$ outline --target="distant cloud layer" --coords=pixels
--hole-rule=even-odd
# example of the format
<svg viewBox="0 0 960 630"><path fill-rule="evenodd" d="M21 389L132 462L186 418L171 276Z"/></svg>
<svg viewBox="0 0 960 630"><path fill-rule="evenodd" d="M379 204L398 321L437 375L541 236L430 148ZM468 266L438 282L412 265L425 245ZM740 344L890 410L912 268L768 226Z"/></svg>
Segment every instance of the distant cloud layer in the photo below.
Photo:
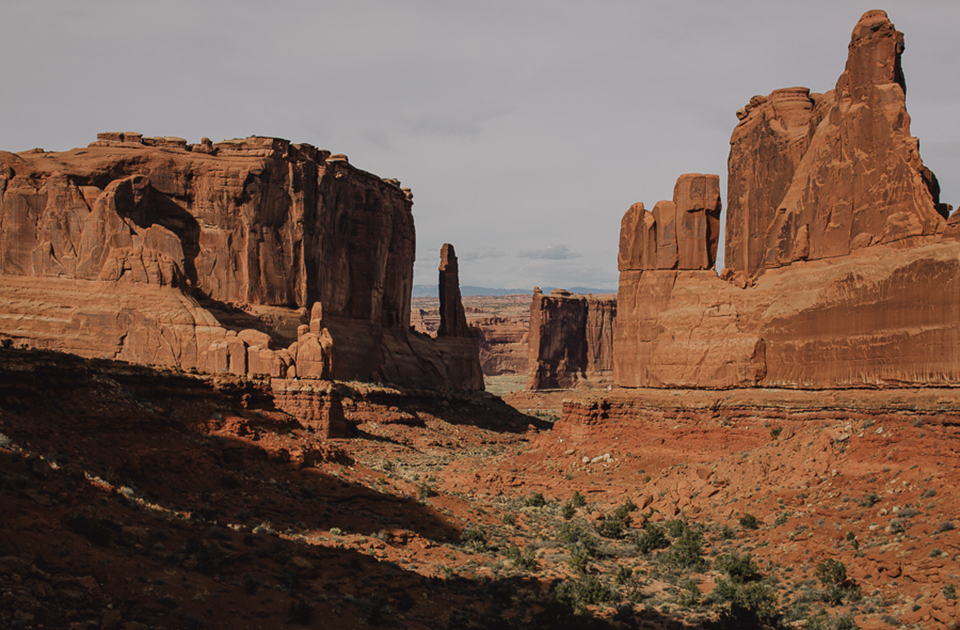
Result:
<svg viewBox="0 0 960 630"><path fill-rule="evenodd" d="M560 244L548 247L543 249L530 251L520 251L517 255L522 258L549 260L564 260L582 257L580 253L571 251L567 245Z"/></svg>
<svg viewBox="0 0 960 630"><path fill-rule="evenodd" d="M506 253L496 248L486 247L480 247L457 254L459 259L465 261L471 261L483 259L498 258L504 257Z"/></svg>

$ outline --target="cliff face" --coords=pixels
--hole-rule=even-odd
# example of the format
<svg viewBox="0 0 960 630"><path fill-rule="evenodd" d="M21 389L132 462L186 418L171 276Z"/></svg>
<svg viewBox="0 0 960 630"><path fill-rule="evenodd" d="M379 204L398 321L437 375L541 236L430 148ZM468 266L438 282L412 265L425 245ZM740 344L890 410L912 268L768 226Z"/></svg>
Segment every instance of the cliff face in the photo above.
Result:
<svg viewBox="0 0 960 630"><path fill-rule="evenodd" d="M385 180L350 166L346 157L279 139L258 137L192 146L178 138L144 138L136 133L109 133L88 147L63 153L0 153L0 288L10 298L3 309L18 308L16 320L7 319L0 332L28 343L86 354L211 371L325 378L379 380L389 371L402 384L461 387L446 371L443 343L418 349L408 340L415 243L411 193L395 180ZM387 365L399 357L417 366L401 375ZM17 286L34 289L33 300L16 297ZM298 319L307 330L292 333L289 319ZM42 311L50 304L63 317L47 318ZM471 361L457 346L455 362ZM124 298L138 294L135 304ZM239 310L228 318L217 315Z"/></svg>
<svg viewBox="0 0 960 630"><path fill-rule="evenodd" d="M894 243L910 245L943 232L947 212L939 203L939 187L933 174L923 166L916 139L910 135L910 119L905 106L905 83L901 67L903 38L882 10L866 12L853 30L846 67L832 91L814 95L804 88L779 89L767 97L755 97L738 114L740 121L731 139L725 263L731 271L752 279L769 269L804 260L834 258L871 245Z"/></svg>
<svg viewBox="0 0 960 630"><path fill-rule="evenodd" d="M866 12L853 31L846 69L831 92L818 96L801 87L778 90L768 97L755 97L738 115L740 121L731 139L725 269L719 277L705 265L671 266L674 256L669 235L674 213L681 215L678 201L658 203L650 214L636 203L624 216L620 244L620 276L613 376L618 385L629 387L733 388L750 387L824 388L960 384L960 245L956 242L958 217L944 218L948 207L939 203L937 179L921 164L917 140L910 136L900 59L904 41L882 11ZM710 230L693 233L692 249L710 252Z"/></svg>
<svg viewBox="0 0 960 630"><path fill-rule="evenodd" d="M544 389L567 388L587 379L598 383L611 376L613 365L613 331L616 315L616 301L608 298L574 295L562 289L555 289L550 296L546 296L536 287L531 305L529 344L529 366L528 389Z"/></svg>

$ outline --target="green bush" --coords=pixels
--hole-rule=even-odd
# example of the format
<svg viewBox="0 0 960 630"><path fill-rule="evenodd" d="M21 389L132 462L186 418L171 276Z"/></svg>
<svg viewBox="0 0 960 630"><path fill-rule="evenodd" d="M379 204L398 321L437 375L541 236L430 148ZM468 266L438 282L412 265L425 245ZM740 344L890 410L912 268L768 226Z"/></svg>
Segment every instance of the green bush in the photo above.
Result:
<svg viewBox="0 0 960 630"><path fill-rule="evenodd" d="M576 490L569 501L575 508L585 507L587 503L585 498L579 493L580 492Z"/></svg>
<svg viewBox="0 0 960 630"><path fill-rule="evenodd" d="M572 545L568 548L570 556L567 560L568 566L577 573L582 574L586 573L589 560L592 555L592 550L582 543L578 542Z"/></svg>
<svg viewBox="0 0 960 630"><path fill-rule="evenodd" d="M847 579L847 574L845 565L840 561L830 558L819 563L815 570L815 576L821 583L824 587L833 586L841 586Z"/></svg>
<svg viewBox="0 0 960 630"><path fill-rule="evenodd" d="M642 531L638 533L634 539L634 543L638 552L645 554L650 553L655 550L669 548L670 542L661 526L653 523L648 523Z"/></svg>
<svg viewBox="0 0 960 630"><path fill-rule="evenodd" d="M624 522L609 515L607 515L597 524L596 528L597 532L601 537L618 540L624 538L625 532Z"/></svg>
<svg viewBox="0 0 960 630"><path fill-rule="evenodd" d="M703 535L701 531L687 527L679 537L674 541L666 555L665 559L668 563L687 570L701 570L706 568L706 562L703 557Z"/></svg>
<svg viewBox="0 0 960 630"><path fill-rule="evenodd" d="M561 510L561 514L564 520L569 520L575 515L576 511L576 507L569 502L567 502L562 506Z"/></svg>
<svg viewBox="0 0 960 630"><path fill-rule="evenodd" d="M596 555L599 546L598 542L592 530L575 523L562 523L557 531L558 539L563 543L568 546L578 543L582 544L591 551L591 555Z"/></svg>
<svg viewBox="0 0 960 630"><path fill-rule="evenodd" d="M689 529L689 525L684 521L679 519L675 519L667 522L667 532L671 538L676 539L683 535L683 533Z"/></svg>
<svg viewBox="0 0 960 630"><path fill-rule="evenodd" d="M728 580L720 579L713 593L714 597L725 602L721 615L728 626L740 629L755 628L776 625L779 617L778 608L778 596L775 590L770 587L759 582L753 582L746 584L736 584Z"/></svg>
<svg viewBox="0 0 960 630"><path fill-rule="evenodd" d="M742 556L734 553L718 557L715 561L716 568L727 574L733 583L738 584L743 584L747 582L758 580L762 577L758 567L752 558L751 554L747 554Z"/></svg>
<svg viewBox="0 0 960 630"><path fill-rule="evenodd" d="M819 615L807 619L803 626L803 630L858 630L859 626L855 622L853 618L848 616L839 616L831 620L828 616L819 616Z"/></svg>
<svg viewBox="0 0 960 630"><path fill-rule="evenodd" d="M597 577L590 575L585 575L575 581L565 581L556 587L555 595L558 600L575 610L582 610L591 605L599 605L610 601L612 597L610 590L600 582Z"/></svg>
<svg viewBox="0 0 960 630"><path fill-rule="evenodd" d="M486 549L487 541L487 535L485 529L481 524L476 526L470 527L463 530L461 534L461 545L475 552L481 552Z"/></svg>
<svg viewBox="0 0 960 630"><path fill-rule="evenodd" d="M532 494L525 499L525 506L530 507L542 507L546 505L546 500L542 493L538 492Z"/></svg>
<svg viewBox="0 0 960 630"><path fill-rule="evenodd" d="M527 547L521 549L515 545L511 545L507 551L507 557L518 569L526 571L535 571L539 568L534 549Z"/></svg>
<svg viewBox="0 0 960 630"><path fill-rule="evenodd" d="M627 566L623 565L617 565L617 572L615 578L616 582L621 585L625 585L629 583L632 579L633 575L633 569Z"/></svg>
<svg viewBox="0 0 960 630"><path fill-rule="evenodd" d="M759 529L759 522L756 516L749 514L745 514L739 518L739 522L740 526L744 529L755 530Z"/></svg>
<svg viewBox="0 0 960 630"><path fill-rule="evenodd" d="M860 505L864 507L871 507L880 501L880 498L876 492L871 492L863 497L860 502Z"/></svg>
<svg viewBox="0 0 960 630"><path fill-rule="evenodd" d="M827 559L816 566L815 575L824 587L821 593L821 599L832 605L839 605L845 597L855 594L855 589L848 583L845 565L840 561L833 559Z"/></svg>

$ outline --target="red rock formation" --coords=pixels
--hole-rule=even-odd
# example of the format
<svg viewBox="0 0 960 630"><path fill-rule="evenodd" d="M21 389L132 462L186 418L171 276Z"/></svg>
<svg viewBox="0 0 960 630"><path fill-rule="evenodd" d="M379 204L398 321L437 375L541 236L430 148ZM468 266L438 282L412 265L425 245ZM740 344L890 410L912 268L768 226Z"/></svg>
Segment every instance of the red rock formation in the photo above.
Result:
<svg viewBox="0 0 960 630"><path fill-rule="evenodd" d="M478 359L463 343L410 343L410 306L415 246L411 193L395 180L384 180L352 167L344 156L279 139L258 137L189 146L179 138L146 138L134 133L107 133L88 147L63 153L27 152L19 154L0 152L0 295L6 315L0 333L37 345L100 356L207 371L339 379L386 380L417 386L482 388L473 377L462 383L454 373L468 373ZM258 317L257 313L271 309L303 313L313 308L307 330L292 337L287 315ZM223 319L235 303L243 308ZM449 352L455 370L445 365ZM63 316L49 319L51 309ZM30 300L21 290L30 286Z"/></svg>
<svg viewBox="0 0 960 630"><path fill-rule="evenodd" d="M576 295L562 289L555 289L550 296L544 296L539 288L535 288L531 307L529 341L529 366L528 389L544 389L567 388L587 379L597 383L610 376L613 365L613 327L616 314L616 303L613 299Z"/></svg>
<svg viewBox="0 0 960 630"><path fill-rule="evenodd" d="M753 278L767 269L797 262L842 256L866 246L932 237L943 231L946 210L939 203L939 187L933 174L922 165L916 138L911 137L905 103L905 84L901 66L903 39L882 10L866 12L853 31L846 68L834 89L820 96L800 87L775 91L768 97L755 97L737 114L741 120L731 140L725 263L732 272Z"/></svg>
<svg viewBox="0 0 960 630"><path fill-rule="evenodd" d="M484 374L491 376L509 374L526 375L529 370L529 351L528 347L529 323L528 318L500 317L488 317L472 321L479 330L480 353L481 367Z"/></svg>
<svg viewBox="0 0 960 630"><path fill-rule="evenodd" d="M440 325L437 333L437 337L459 337L470 336L470 331L468 327L459 286L459 273L458 262L453 245L447 243L441 247L441 262L439 268L439 297Z"/></svg>
<svg viewBox="0 0 960 630"><path fill-rule="evenodd" d="M314 430L321 438L347 438L347 427L340 394L332 389L329 383L319 386L308 381L286 381L274 382L272 389L274 400L277 408L297 418L304 427Z"/></svg>
<svg viewBox="0 0 960 630"><path fill-rule="evenodd" d="M646 211L642 203L633 204L621 221L620 248L618 258L619 271L686 269L712 269L716 259L721 207L719 189L719 175L684 174L676 182L673 201L659 201L652 212Z"/></svg>
<svg viewBox="0 0 960 630"><path fill-rule="evenodd" d="M768 98L755 97L742 112L731 142L726 258L725 283L709 271L667 271L645 266L644 251L630 247L652 231L637 220L637 205L629 210L621 227L635 232L621 235L621 266L614 362L614 381L625 387L735 388L739 387L826 388L933 385L960 385L960 245L947 230L937 202L935 179L922 165L903 104L902 39L882 12L866 12L854 30L847 67L834 92L814 96L802 87L776 91Z"/></svg>

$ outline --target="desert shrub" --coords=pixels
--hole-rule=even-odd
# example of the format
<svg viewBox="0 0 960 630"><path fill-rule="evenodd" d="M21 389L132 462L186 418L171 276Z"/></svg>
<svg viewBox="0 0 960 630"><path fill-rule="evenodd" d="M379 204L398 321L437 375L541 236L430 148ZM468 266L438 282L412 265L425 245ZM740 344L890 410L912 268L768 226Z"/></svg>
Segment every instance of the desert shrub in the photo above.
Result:
<svg viewBox="0 0 960 630"><path fill-rule="evenodd" d="M697 581L691 578L685 578L678 583L680 592L677 598L677 604L682 607L686 607L695 606L700 603L701 595Z"/></svg>
<svg viewBox="0 0 960 630"><path fill-rule="evenodd" d="M512 513L507 513L503 515L502 520L503 523L511 527L516 525L516 515Z"/></svg>
<svg viewBox="0 0 960 630"><path fill-rule="evenodd" d="M857 630L859 627L855 622L853 618L848 616L841 616L831 619L827 615L822 616L818 615L813 617L808 618L802 627L805 630Z"/></svg>
<svg viewBox="0 0 960 630"><path fill-rule="evenodd" d="M880 496L875 492L870 492L861 499L860 505L864 507L872 507L880 501Z"/></svg>
<svg viewBox="0 0 960 630"><path fill-rule="evenodd" d="M600 520L596 527L597 532L601 537L618 540L624 538L625 534L624 522L609 515L606 516Z"/></svg>
<svg viewBox="0 0 960 630"><path fill-rule="evenodd" d="M938 525L934 531L934 533L942 533L948 531L954 530L955 527L952 521L948 520L942 522Z"/></svg>
<svg viewBox="0 0 960 630"><path fill-rule="evenodd" d="M615 579L617 583L621 585L625 585L629 583L632 579L633 575L633 569L627 566L623 565L618 565L616 574Z"/></svg>
<svg viewBox="0 0 960 630"><path fill-rule="evenodd" d="M846 582L847 578L846 568L843 562L830 558L819 563L815 570L815 577L820 581L823 586L838 586Z"/></svg>
<svg viewBox="0 0 960 630"><path fill-rule="evenodd" d="M666 548L670 546L670 542L661 526L653 523L647 523L646 527L635 536L634 543L638 552L645 554L651 553L652 551Z"/></svg>
<svg viewBox="0 0 960 630"><path fill-rule="evenodd" d="M686 570L703 570L706 566L706 562L703 557L703 535L701 531L687 527L679 537L674 541L666 555L665 559L668 563Z"/></svg>
<svg viewBox="0 0 960 630"><path fill-rule="evenodd" d="M586 506L587 503L585 498L578 492L580 491L575 491L568 503L573 504L573 507L578 508Z"/></svg>
<svg viewBox="0 0 960 630"><path fill-rule="evenodd" d="M956 587L954 584L948 584L943 587L943 593L945 598L949 600L954 600L958 599Z"/></svg>
<svg viewBox="0 0 960 630"><path fill-rule="evenodd" d="M536 492L527 497L524 502L525 506L530 507L542 507L546 505L546 500L541 492Z"/></svg>
<svg viewBox="0 0 960 630"><path fill-rule="evenodd" d="M745 514L739 518L739 522L740 526L744 529L755 530L759 528L759 522L756 516L749 514Z"/></svg>
<svg viewBox="0 0 960 630"><path fill-rule="evenodd" d="M772 439L776 440L782 432L783 431L783 427L774 427L770 429L770 435Z"/></svg>
<svg viewBox="0 0 960 630"><path fill-rule="evenodd" d="M852 594L853 586L848 582L845 564L840 561L833 559L826 559L815 568L815 576L823 586L820 599L833 605L839 605L846 595Z"/></svg>
<svg viewBox="0 0 960 630"><path fill-rule="evenodd" d="M568 548L569 556L566 562L571 569L580 574L585 574L586 572L589 560L592 555L591 550L581 542L576 542Z"/></svg>
<svg viewBox="0 0 960 630"><path fill-rule="evenodd" d="M599 605L610 601L612 597L610 590L596 577L591 575L584 575L578 579L565 581L556 587L555 595L558 600L575 610L582 610L591 605Z"/></svg>
<svg viewBox="0 0 960 630"><path fill-rule="evenodd" d="M667 532L671 538L676 539L683 535L684 532L689 529L689 525L684 521L680 519L675 519L667 522Z"/></svg>
<svg viewBox="0 0 960 630"><path fill-rule="evenodd" d="M786 510L779 515L775 521L775 525L779 526L785 524L788 519L788 515Z"/></svg>
<svg viewBox="0 0 960 630"><path fill-rule="evenodd" d="M536 559L534 549L527 547L521 549L515 545L511 545L507 551L507 557L518 569L526 571L535 571L540 567Z"/></svg>
<svg viewBox="0 0 960 630"><path fill-rule="evenodd" d="M564 520L570 520L574 516L576 512L576 508L571 502L567 502L562 506L561 510L561 514Z"/></svg>
<svg viewBox="0 0 960 630"><path fill-rule="evenodd" d="M778 609L778 595L774 589L759 582L752 582L745 584L737 584L721 578L712 594L714 598L724 602L721 614L722 619L728 627L739 628L760 628L766 625L776 625L779 616Z"/></svg>
<svg viewBox="0 0 960 630"><path fill-rule="evenodd" d="M563 544L570 545L580 543L584 545L594 553L598 547L598 543L592 531L576 523L562 523L557 531L558 538Z"/></svg>
<svg viewBox="0 0 960 630"><path fill-rule="evenodd" d="M727 574L732 582L736 584L743 584L747 582L758 580L762 577L758 567L749 553L742 556L735 553L722 555L715 560L715 565L717 569Z"/></svg>
<svg viewBox="0 0 960 630"><path fill-rule="evenodd" d="M485 529L481 524L464 529L461 534L461 545L475 552L481 552L486 549L487 541L487 535Z"/></svg>

